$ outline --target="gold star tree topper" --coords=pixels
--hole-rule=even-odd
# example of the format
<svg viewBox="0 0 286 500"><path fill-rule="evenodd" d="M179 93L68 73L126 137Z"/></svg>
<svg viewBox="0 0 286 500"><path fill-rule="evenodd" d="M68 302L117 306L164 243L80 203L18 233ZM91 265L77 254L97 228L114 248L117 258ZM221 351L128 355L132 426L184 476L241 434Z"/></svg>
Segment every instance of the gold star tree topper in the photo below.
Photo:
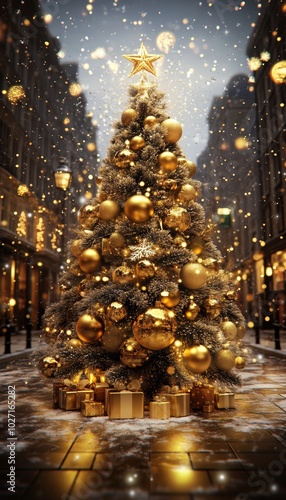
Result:
<svg viewBox="0 0 286 500"><path fill-rule="evenodd" d="M140 71L145 70L156 76L156 72L153 66L153 62L161 58L163 56L159 55L149 55L146 50L144 43L142 41L139 51L137 55L123 55L123 58L124 57L133 63L133 68L129 76L130 77Z"/></svg>

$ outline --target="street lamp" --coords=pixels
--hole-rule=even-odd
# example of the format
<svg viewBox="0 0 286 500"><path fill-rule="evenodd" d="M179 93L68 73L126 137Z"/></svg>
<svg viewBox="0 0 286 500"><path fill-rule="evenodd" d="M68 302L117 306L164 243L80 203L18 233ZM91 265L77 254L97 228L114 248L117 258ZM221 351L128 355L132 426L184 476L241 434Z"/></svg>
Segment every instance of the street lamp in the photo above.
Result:
<svg viewBox="0 0 286 500"><path fill-rule="evenodd" d="M72 179L72 172L71 168L67 165L65 159L61 159L58 166L54 169L53 173L54 173L55 184L58 189L60 189L65 192L66 191L70 188L71 183Z"/></svg>
<svg viewBox="0 0 286 500"><path fill-rule="evenodd" d="M67 199L67 192L71 186L72 178L72 170L67 164L65 159L61 158L57 167L53 171L55 183L56 188L57 188L64 192L62 214L63 212L63 227L62 238L63 256L65 249L65 230L66 208L65 204Z"/></svg>

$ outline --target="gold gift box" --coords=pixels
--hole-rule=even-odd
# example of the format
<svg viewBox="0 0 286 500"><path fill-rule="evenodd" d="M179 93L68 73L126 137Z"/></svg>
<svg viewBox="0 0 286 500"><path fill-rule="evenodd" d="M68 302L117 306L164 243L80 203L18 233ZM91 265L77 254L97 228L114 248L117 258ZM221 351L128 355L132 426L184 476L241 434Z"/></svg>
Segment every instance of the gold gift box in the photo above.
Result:
<svg viewBox="0 0 286 500"><path fill-rule="evenodd" d="M99 416L103 416L104 414L104 405L100 402L89 400L83 400L85 401L81 401L81 412L83 416L88 417Z"/></svg>
<svg viewBox="0 0 286 500"><path fill-rule="evenodd" d="M200 386L193 386L190 391L190 400L191 408L194 410L203 410L203 406L207 403L210 403L210 405L214 405L214 388L212 385L204 384Z"/></svg>
<svg viewBox="0 0 286 500"><path fill-rule="evenodd" d="M221 409L235 409L235 397L234 393L216 393L215 396L215 400L216 408Z"/></svg>
<svg viewBox="0 0 286 500"><path fill-rule="evenodd" d="M149 418L162 420L165 419L169 419L171 415L171 410L170 406L171 406L169 401L153 401L155 402L150 402L149 407Z"/></svg>
<svg viewBox="0 0 286 500"><path fill-rule="evenodd" d="M181 417L190 415L190 394L188 393L174 393L176 394L168 393L163 393L159 395L165 397L168 402L170 402L170 416L173 417Z"/></svg>
<svg viewBox="0 0 286 500"><path fill-rule="evenodd" d="M59 388L59 408L66 410L80 410L81 406L81 402L85 399L87 394L89 394L92 401L94 398L94 391L90 389L71 389L67 387L62 387L64 388Z"/></svg>
<svg viewBox="0 0 286 500"><path fill-rule="evenodd" d="M214 411L214 405L207 402L207 404L206 402L203 406L203 412L206 413L210 413Z"/></svg>
<svg viewBox="0 0 286 500"><path fill-rule="evenodd" d="M59 408L59 389L64 387L64 382L54 382L53 385L53 408Z"/></svg>
<svg viewBox="0 0 286 500"><path fill-rule="evenodd" d="M93 388L94 392L94 399L103 403L105 402L105 391L109 386L109 384L105 382L102 382L98 383L93 383L91 387Z"/></svg>
<svg viewBox="0 0 286 500"><path fill-rule="evenodd" d="M107 391L107 411L109 418L113 419L144 418L144 396L143 391L133 392L125 390L123 391Z"/></svg>

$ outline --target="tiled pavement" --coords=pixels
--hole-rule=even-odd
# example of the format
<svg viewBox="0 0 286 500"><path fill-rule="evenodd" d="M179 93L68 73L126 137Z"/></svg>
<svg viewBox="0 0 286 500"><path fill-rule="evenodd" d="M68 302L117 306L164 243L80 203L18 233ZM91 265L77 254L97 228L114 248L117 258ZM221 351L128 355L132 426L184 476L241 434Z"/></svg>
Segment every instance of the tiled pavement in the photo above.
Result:
<svg viewBox="0 0 286 500"><path fill-rule="evenodd" d="M243 386L236 391L236 410L217 410L209 415L194 412L188 417L159 421L147 419L129 420L111 420L106 417L86 419L79 413L52 409L51 388L46 386L40 378L32 360L27 357L11 358L0 370L2 390L1 405L3 431L0 462L2 480L0 498L4 500L8 498L31 500L85 500L100 499L125 500L129 499L174 500L221 500L286 499L286 397L285 358L265 356L250 348L249 364L241 373ZM16 494L8 491L7 476L9 452L7 437L7 385L16 385Z"/></svg>

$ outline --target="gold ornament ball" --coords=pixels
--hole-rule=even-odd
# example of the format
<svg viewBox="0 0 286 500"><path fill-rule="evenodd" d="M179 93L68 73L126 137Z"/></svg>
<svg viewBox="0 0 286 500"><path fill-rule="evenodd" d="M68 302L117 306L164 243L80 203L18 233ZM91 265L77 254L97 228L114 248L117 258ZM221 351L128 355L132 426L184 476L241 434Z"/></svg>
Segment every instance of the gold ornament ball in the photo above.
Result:
<svg viewBox="0 0 286 500"><path fill-rule="evenodd" d="M127 148L126 148L121 151L116 153L114 160L114 162L117 167L124 168L129 166L133 163L137 156L136 153Z"/></svg>
<svg viewBox="0 0 286 500"><path fill-rule="evenodd" d="M89 229L87 230L93 229L98 220L98 207L95 206L89 203L80 208L78 214L78 218L79 224L85 229Z"/></svg>
<svg viewBox="0 0 286 500"><path fill-rule="evenodd" d="M206 371L209 367L211 363L211 355L209 351L205 346L201 345L196 345L186 349L183 353L183 361L186 368L193 373L200 374Z"/></svg>
<svg viewBox="0 0 286 500"><path fill-rule="evenodd" d="M126 126L127 125L131 122L136 120L138 115L137 116L137 112L133 109L131 108L127 108L122 114L121 117L122 124Z"/></svg>
<svg viewBox="0 0 286 500"><path fill-rule="evenodd" d="M187 247L187 243L186 239L182 236L181 235L177 235L173 240L173 243L178 246L182 246L180 247L185 248Z"/></svg>
<svg viewBox="0 0 286 500"><path fill-rule="evenodd" d="M204 307L207 315L212 319L216 318L220 314L221 310L221 305L219 300L212 298L206 298L204 302Z"/></svg>
<svg viewBox="0 0 286 500"><path fill-rule="evenodd" d="M191 289L198 289L204 286L207 280L207 272L205 268L201 264L197 263L187 263L182 267L180 275L183 284L186 288Z"/></svg>
<svg viewBox="0 0 286 500"><path fill-rule="evenodd" d="M115 301L110 304L107 308L107 316L111 321L118 322L122 321L127 315L127 311L123 304Z"/></svg>
<svg viewBox="0 0 286 500"><path fill-rule="evenodd" d="M141 136L134 136L130 141L130 148L134 151L140 150L140 149L144 148L146 144L144 138Z"/></svg>
<svg viewBox="0 0 286 500"><path fill-rule="evenodd" d="M114 282L123 285L128 284L133 282L134 278L134 270L125 265L122 265L114 270L112 274L112 278Z"/></svg>
<svg viewBox="0 0 286 500"><path fill-rule="evenodd" d="M41 360L40 361L38 365L38 368L41 373L48 378L49 378L53 377L56 370L58 366L58 363L56 359L50 356L46 356Z"/></svg>
<svg viewBox="0 0 286 500"><path fill-rule="evenodd" d="M73 338L68 341L67 345L70 349L74 349L82 346L82 342L78 339Z"/></svg>
<svg viewBox="0 0 286 500"><path fill-rule="evenodd" d="M88 314L83 314L78 320L76 324L76 332L80 340L84 342L92 342L97 340L103 335L104 329L103 322L99 317Z"/></svg>
<svg viewBox="0 0 286 500"><path fill-rule="evenodd" d="M135 338L131 337L123 342L120 348L120 359L123 364L131 368L141 367L149 358L150 352L139 344Z"/></svg>
<svg viewBox="0 0 286 500"><path fill-rule="evenodd" d="M189 242L188 246L193 253L198 256L200 256L203 252L205 248L205 243L203 239L198 237L192 237L189 241Z"/></svg>
<svg viewBox="0 0 286 500"><path fill-rule="evenodd" d="M190 227L191 221L191 217L187 210L186 209L182 207L174 206L168 210L166 217L164 219L163 223L167 228L176 230L184 232L185 231Z"/></svg>
<svg viewBox="0 0 286 500"><path fill-rule="evenodd" d="M125 215L133 222L137 223L146 222L152 217L154 213L154 209L152 201L150 199L143 195L138 194L130 197L125 203L124 208Z"/></svg>
<svg viewBox="0 0 286 500"><path fill-rule="evenodd" d="M118 353L122 344L122 343L127 336L130 335L130 326L127 327L124 325L106 324L105 331L100 340L103 347L106 351L113 353Z"/></svg>
<svg viewBox="0 0 286 500"><path fill-rule="evenodd" d="M244 369L246 365L246 360L245 358L241 356L237 356L236 358L235 356L235 367L238 369Z"/></svg>
<svg viewBox="0 0 286 500"><path fill-rule="evenodd" d="M167 307L170 308L174 307L179 304L181 297L179 289L174 289L176 290L170 291L165 290L161 292L160 300L162 304L163 304Z"/></svg>
<svg viewBox="0 0 286 500"><path fill-rule="evenodd" d="M235 357L234 353L227 348L222 349L216 353L215 360L215 365L220 369L225 371L229 371L234 367L235 363Z"/></svg>
<svg viewBox="0 0 286 500"><path fill-rule="evenodd" d="M163 180L163 187L168 190L173 191L177 190L177 181L174 179L168 179L170 178Z"/></svg>
<svg viewBox="0 0 286 500"><path fill-rule="evenodd" d="M144 127L147 126L153 129L158 123L159 123L157 118L154 116L150 115L145 118L143 123Z"/></svg>
<svg viewBox="0 0 286 500"><path fill-rule="evenodd" d="M229 340L233 340L236 336L237 332L237 328L235 324L232 322L227 320L227 321L222 322L221 327L224 334L227 338Z"/></svg>
<svg viewBox="0 0 286 500"><path fill-rule="evenodd" d="M139 315L134 323L132 328L134 336L141 345L147 349L154 350L158 350L165 349L173 343L175 339L175 334L177 330L177 323L175 319L175 315L168 309L161 307L160 302L159 305L149 309L143 313Z"/></svg>
<svg viewBox="0 0 286 500"><path fill-rule="evenodd" d="M245 336L246 332L246 328L244 324L241 324L237 326L237 329L236 338L241 339Z"/></svg>
<svg viewBox="0 0 286 500"><path fill-rule="evenodd" d="M165 135L165 140L170 143L175 143L181 138L182 134L182 127L179 122L173 119L165 119L161 124L163 129L164 137Z"/></svg>
<svg viewBox="0 0 286 500"><path fill-rule="evenodd" d="M195 188L190 184L184 184L178 194L178 200L183 203L195 200L195 199L197 195Z"/></svg>
<svg viewBox="0 0 286 500"><path fill-rule="evenodd" d="M175 154L169 151L165 151L159 155L159 166L162 168L164 172L173 172L177 167L178 161L177 163L177 158Z"/></svg>
<svg viewBox="0 0 286 500"><path fill-rule="evenodd" d="M126 243L125 238L122 234L118 232L115 232L111 234L109 238L109 241L112 247L119 248L124 248L125 244Z"/></svg>
<svg viewBox="0 0 286 500"><path fill-rule="evenodd" d="M138 262L135 267L135 271L136 275L138 278L143 280L152 278L155 274L155 268L153 263L146 259L145 259Z"/></svg>
<svg viewBox="0 0 286 500"><path fill-rule="evenodd" d="M179 157L178 159L178 163L179 165L187 168L188 170L188 175L190 176L194 176L196 172L196 165L191 161L190 161L183 157Z"/></svg>
<svg viewBox="0 0 286 500"><path fill-rule="evenodd" d="M99 207L99 218L104 220L107 221L114 219L119 215L121 210L119 204L112 200L106 200L101 203Z"/></svg>
<svg viewBox="0 0 286 500"><path fill-rule="evenodd" d="M191 300L186 311L185 312L185 316L188 320L193 321L196 319L200 311L200 307L192 300Z"/></svg>
<svg viewBox="0 0 286 500"><path fill-rule="evenodd" d="M101 260L99 252L95 249L91 248L84 250L81 254L78 262L81 270L86 273L92 273L99 269L99 268L101 264Z"/></svg>
<svg viewBox="0 0 286 500"><path fill-rule="evenodd" d="M70 246L71 251L75 257L79 257L83 250L82 245L82 240L80 239L76 239L71 242L71 248Z"/></svg>

